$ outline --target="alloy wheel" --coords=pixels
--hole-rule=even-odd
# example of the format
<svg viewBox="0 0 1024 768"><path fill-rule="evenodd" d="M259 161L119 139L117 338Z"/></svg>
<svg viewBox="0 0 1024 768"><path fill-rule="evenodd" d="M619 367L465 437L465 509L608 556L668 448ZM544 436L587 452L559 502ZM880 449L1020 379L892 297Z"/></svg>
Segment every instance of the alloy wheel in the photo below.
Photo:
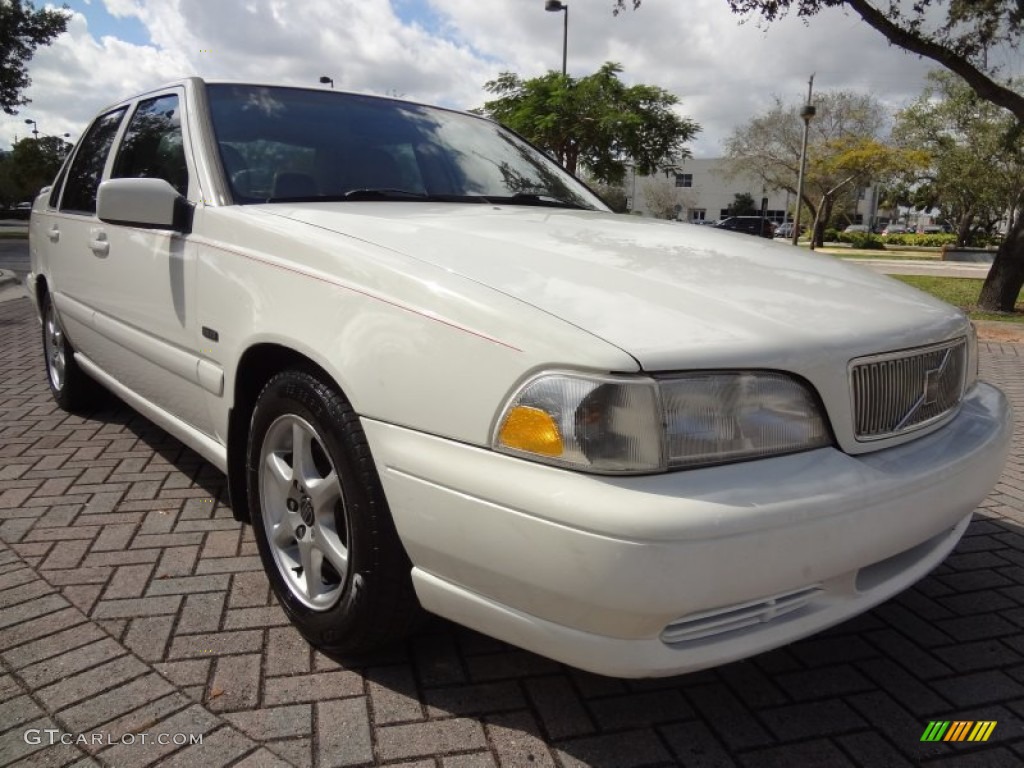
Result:
<svg viewBox="0 0 1024 768"><path fill-rule="evenodd" d="M294 414L285 414L275 420L266 433L261 450L259 470L260 504L266 536L276 565L285 583L296 599L309 608L321 611L331 608L340 598L349 569L349 526L339 476L316 431L309 422Z"/></svg>

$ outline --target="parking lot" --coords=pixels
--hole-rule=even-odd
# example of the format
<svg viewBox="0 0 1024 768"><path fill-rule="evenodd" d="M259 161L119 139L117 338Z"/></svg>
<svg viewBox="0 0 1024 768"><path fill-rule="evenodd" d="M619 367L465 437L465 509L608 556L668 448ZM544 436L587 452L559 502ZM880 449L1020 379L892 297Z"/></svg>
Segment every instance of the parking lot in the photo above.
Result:
<svg viewBox="0 0 1024 768"><path fill-rule="evenodd" d="M232 520L222 475L181 444L116 401L86 417L69 416L54 406L44 378L37 322L26 298L0 302L0 729L0 765L176 765L317 766L397 765L466 768L489 766L986 766L1021 765L1024 746L1024 427L1018 426L1010 461L954 555L920 585L862 617L820 635L744 662L679 678L625 682L582 673L437 619L428 621L408 643L370 657L331 659L311 650L289 626L270 594L250 531ZM1000 385L1024 415L1024 345L983 343L982 376ZM981 743L920 741L929 721L996 721L990 740Z"/></svg>

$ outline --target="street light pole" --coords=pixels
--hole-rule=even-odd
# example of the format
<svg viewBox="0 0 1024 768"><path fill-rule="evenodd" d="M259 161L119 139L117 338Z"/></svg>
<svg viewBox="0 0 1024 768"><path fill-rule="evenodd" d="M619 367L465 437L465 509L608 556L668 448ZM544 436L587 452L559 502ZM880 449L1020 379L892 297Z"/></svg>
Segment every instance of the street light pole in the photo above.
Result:
<svg viewBox="0 0 1024 768"><path fill-rule="evenodd" d="M39 131L38 130L38 124L36 120L30 119L26 119L24 123L33 125L32 134L33 132L34 139L38 140Z"/></svg>
<svg viewBox="0 0 1024 768"><path fill-rule="evenodd" d="M811 103L813 87L814 74L810 75L807 102L800 112L800 116L804 123L797 191L796 210L793 227L792 244L797 245L799 236L804 184L809 127L810 121L816 113L815 107ZM812 245L814 235L812 231Z"/></svg>
<svg viewBox="0 0 1024 768"><path fill-rule="evenodd" d="M564 77L567 73L567 42L568 20L568 5L558 0L546 0L545 5L545 11L554 12L564 11L562 59L562 74Z"/></svg>
<svg viewBox="0 0 1024 768"><path fill-rule="evenodd" d="M322 84L329 84L332 90L334 88L334 80L330 77L326 75L321 75L318 81Z"/></svg>

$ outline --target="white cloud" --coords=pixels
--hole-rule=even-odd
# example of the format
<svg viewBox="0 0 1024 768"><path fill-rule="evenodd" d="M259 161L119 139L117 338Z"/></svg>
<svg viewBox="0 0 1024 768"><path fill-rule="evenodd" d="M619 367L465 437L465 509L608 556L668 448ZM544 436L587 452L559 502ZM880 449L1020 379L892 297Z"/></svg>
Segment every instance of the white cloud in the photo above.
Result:
<svg viewBox="0 0 1024 768"><path fill-rule="evenodd" d="M189 63L174 51L162 50L152 46L137 46L109 36L96 40L89 32L85 17L76 12L70 20L67 33L59 37L51 46L39 49L31 63L30 74L33 82L26 94L33 101L21 109L18 116L0 121L0 146L9 146L15 135L26 136L24 118L36 119L43 133L60 135L68 131L75 140L99 108L127 95L188 73Z"/></svg>
<svg viewBox="0 0 1024 768"><path fill-rule="evenodd" d="M317 85L320 74L332 76L338 89L400 94L413 99L467 108L478 106L488 97L481 85L504 69L530 76L561 67L562 13L545 13L542 0L307 0L219 0L104 0L107 11L115 17L138 19L150 37L151 45L135 45L109 37L94 38L83 15L75 14L67 32L54 45L40 50L31 64L30 104L19 116L0 121L0 146L8 146L15 134L25 135L24 117L35 118L46 133L79 132L100 106L183 75ZM698 155L717 155L730 130L770 105L774 94L794 102L804 98L808 74L816 72L815 89L844 88L873 93L895 109L917 95L930 65L889 46L856 17L834 9L822 13L807 26L793 17L764 28L756 23L739 24L724 0L688 0L684 3L647 0L639 11L611 16L612 0L576 0L570 3L568 59L570 74L592 73L606 59L623 63L625 80L659 85L681 97L683 113L696 119L705 128L693 147ZM426 23L404 23L396 11L419 7L430 15Z"/></svg>

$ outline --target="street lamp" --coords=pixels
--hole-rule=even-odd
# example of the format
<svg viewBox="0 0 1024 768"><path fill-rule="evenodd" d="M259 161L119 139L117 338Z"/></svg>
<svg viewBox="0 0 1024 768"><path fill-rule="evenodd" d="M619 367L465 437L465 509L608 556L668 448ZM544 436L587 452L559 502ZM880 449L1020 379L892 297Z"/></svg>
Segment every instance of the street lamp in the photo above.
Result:
<svg viewBox="0 0 1024 768"><path fill-rule="evenodd" d="M322 84L329 84L332 89L334 88L334 82L332 78L326 75L321 75L318 81Z"/></svg>
<svg viewBox="0 0 1024 768"><path fill-rule="evenodd" d="M564 11L563 39L562 62L562 73L564 77L567 72L567 41L568 19L568 5L558 0L546 0L545 5L545 10L549 12L555 12Z"/></svg>
<svg viewBox="0 0 1024 768"><path fill-rule="evenodd" d="M39 132L38 127L38 122L32 119L25 119L25 123L33 125L33 129L32 132L35 139L38 139Z"/></svg>
<svg viewBox="0 0 1024 768"><path fill-rule="evenodd" d="M798 242L803 196L804 179L806 166L806 159L809 129L809 125L816 112L816 108L811 103L814 75L812 74L809 81L809 86L807 104L800 109L800 116L804 123L797 191L796 210L793 227L792 243L795 247ZM812 251L814 243L814 235L812 231Z"/></svg>

